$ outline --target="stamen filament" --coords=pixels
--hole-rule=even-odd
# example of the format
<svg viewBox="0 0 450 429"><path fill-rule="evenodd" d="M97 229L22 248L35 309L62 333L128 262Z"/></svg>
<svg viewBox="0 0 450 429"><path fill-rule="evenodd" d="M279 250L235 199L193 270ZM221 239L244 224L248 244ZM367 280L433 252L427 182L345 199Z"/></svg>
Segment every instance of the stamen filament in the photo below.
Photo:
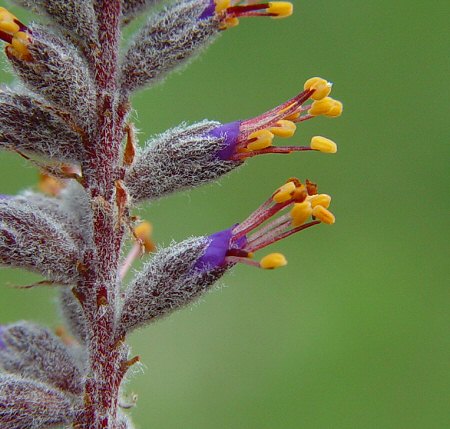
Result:
<svg viewBox="0 0 450 429"><path fill-rule="evenodd" d="M281 224L285 222L287 220L291 217L287 214L285 214L280 217L275 219L266 225L262 227L257 231L254 232L251 236L249 240L249 244L255 241L261 237L262 236L268 233L273 229L277 227Z"/></svg>
<svg viewBox="0 0 450 429"><path fill-rule="evenodd" d="M252 157L257 155L268 154L289 154L296 151L308 151L315 150L310 147L306 146L292 146L276 147L272 146L267 148L259 150L246 152L241 152L234 155L231 159L237 161L241 161Z"/></svg>
<svg viewBox="0 0 450 429"><path fill-rule="evenodd" d="M253 236L251 239L248 243L248 247L256 246L261 242L265 242L270 239L277 236L281 233L287 228L291 226L291 220L292 219L288 218L287 219L283 219L283 220L279 225L275 226L271 229L270 229L264 234L257 238L253 239Z"/></svg>
<svg viewBox="0 0 450 429"><path fill-rule="evenodd" d="M278 236L266 241L263 241L259 243L255 246L249 246L245 248L250 252L255 252L265 247L281 240L291 235L308 228L318 224L322 222L318 221L313 221L308 223L307 223L300 226L296 228L294 228L283 233Z"/></svg>
<svg viewBox="0 0 450 429"><path fill-rule="evenodd" d="M277 203L272 206L264 211L260 212L258 211L253 213L248 219L249 223L244 229L239 229L239 232L233 231L233 236L232 240L235 240L245 235L256 228L268 219L274 215L285 207L291 204L291 200L281 203ZM243 223L238 226L243 227Z"/></svg>
<svg viewBox="0 0 450 429"><path fill-rule="evenodd" d="M247 120L242 121L241 126L241 138L246 141L249 134L260 129L267 128L270 124L296 113L298 109L314 92L314 90L306 90L282 104L257 117Z"/></svg>
<svg viewBox="0 0 450 429"><path fill-rule="evenodd" d="M273 201L272 197L267 200L259 207L246 219L242 222L236 225L236 226L233 230L233 236L239 238L243 236L242 231L243 231L252 223L255 216L258 216L267 210L268 206L269 208L273 202Z"/></svg>
<svg viewBox="0 0 450 429"><path fill-rule="evenodd" d="M231 256L226 256L225 259L225 263L231 264L242 263L250 266L257 267L259 268L260 266L259 262L248 258L243 257Z"/></svg>
<svg viewBox="0 0 450 429"><path fill-rule="evenodd" d="M119 276L121 280L123 280L134 262L135 261L140 257L143 255L142 246L140 243L134 243L132 248L126 257L121 266L119 270Z"/></svg>

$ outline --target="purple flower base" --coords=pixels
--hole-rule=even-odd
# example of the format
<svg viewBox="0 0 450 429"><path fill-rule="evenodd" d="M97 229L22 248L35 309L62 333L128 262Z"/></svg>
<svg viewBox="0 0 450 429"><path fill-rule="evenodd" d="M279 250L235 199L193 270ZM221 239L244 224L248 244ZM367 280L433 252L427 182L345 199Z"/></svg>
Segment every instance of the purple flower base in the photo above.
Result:
<svg viewBox="0 0 450 429"><path fill-rule="evenodd" d="M226 161L230 160L234 154L240 131L240 126L242 121L237 121L222 125L210 131L209 134L214 137L220 138L225 137L224 146L217 154L220 159Z"/></svg>

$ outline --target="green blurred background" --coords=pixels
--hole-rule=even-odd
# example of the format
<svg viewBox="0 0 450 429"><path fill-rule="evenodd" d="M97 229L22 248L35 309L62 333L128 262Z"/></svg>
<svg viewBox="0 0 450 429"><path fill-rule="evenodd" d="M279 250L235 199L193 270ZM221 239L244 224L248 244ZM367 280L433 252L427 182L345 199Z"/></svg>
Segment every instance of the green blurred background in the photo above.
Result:
<svg viewBox="0 0 450 429"><path fill-rule="evenodd" d="M290 265L272 273L240 265L222 281L226 287L207 295L200 304L186 309L135 334L131 343L146 367L131 379L126 390L138 393L140 401L132 413L138 428L226 429L426 428L450 428L449 361L448 215L450 207L448 195L449 126L448 93L448 18L450 11L448 1L295 1L296 11L291 19L276 21L266 19L242 20L240 27L227 31L209 50L182 73L174 73L164 84L139 94L133 99L142 139L182 122L211 118L225 122L255 116L295 95L309 76L320 75L335 82L333 96L344 102L345 114L337 120L322 118L301 125L294 140L301 145L317 134L332 138L340 144L337 156L310 153L255 158L219 184L161 200L139 213L154 223L156 241L163 244L189 236L212 233L243 219L290 175L317 180L322 191L332 195L337 224L311 229L268 250L286 253ZM1 275L0 321L4 323L25 317L54 327L57 323L53 289L19 291L5 285L26 284L37 277L3 268ZM36 171L16 156L0 153L1 193L13 193L36 183Z"/></svg>

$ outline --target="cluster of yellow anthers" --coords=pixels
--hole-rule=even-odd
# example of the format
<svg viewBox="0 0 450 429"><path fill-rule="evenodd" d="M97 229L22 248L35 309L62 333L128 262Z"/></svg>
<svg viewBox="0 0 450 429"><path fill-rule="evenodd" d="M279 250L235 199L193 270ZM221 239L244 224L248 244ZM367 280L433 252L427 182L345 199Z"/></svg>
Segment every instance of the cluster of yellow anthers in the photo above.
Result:
<svg viewBox="0 0 450 429"><path fill-rule="evenodd" d="M273 195L273 201L276 203L284 203L288 201L295 201L290 212L290 216L292 220L292 227L298 227L304 224L311 217L318 220L323 223L331 225L335 223L335 217L328 209L331 202L331 197L326 194L317 194L317 186L308 180L303 185L298 179L293 178L279 188Z"/></svg>
<svg viewBox="0 0 450 429"><path fill-rule="evenodd" d="M244 263L248 265L265 269L275 269L286 265L287 261L282 253L272 253L262 258L259 262L253 260L254 253L292 235L321 223L331 225L335 223L335 216L328 210L332 198L326 194L319 194L317 185L308 180L303 184L298 178L290 178L287 182L273 192L269 198L245 220L233 228L230 246L226 254L225 263ZM240 241L245 236L244 244Z"/></svg>
<svg viewBox="0 0 450 429"><path fill-rule="evenodd" d="M291 228L298 228L305 224L310 219L330 225L335 223L335 217L328 209L331 202L331 197L327 194L318 194L316 185L308 180L303 185L298 179L293 178L276 190L272 198L275 203L280 204L295 201L288 215L291 220ZM274 269L287 265L287 260L283 254L279 253L271 253L260 260L259 266L264 269Z"/></svg>
<svg viewBox="0 0 450 429"><path fill-rule="evenodd" d="M267 16L276 19L284 18L293 14L293 7L292 3L279 1L260 3L258 1L250 0L246 1L234 0L214 0L216 13L221 19L221 29L227 29L239 25L239 17L262 16Z"/></svg>
<svg viewBox="0 0 450 429"><path fill-rule="evenodd" d="M325 153L337 153L337 144L331 140L321 136L313 136L309 146L272 147L274 137L288 138L294 135L297 127L296 123L302 122L318 116L324 116L332 118L340 116L343 110L343 106L341 102L329 97L332 87L331 83L320 77L314 77L307 80L304 85L304 91L300 94L277 108L252 120L244 121L241 125L243 139L237 144L237 152L244 155L237 155L241 157L252 156L254 152L261 153L288 153L298 150L315 150ZM246 134L245 129L258 128L265 122L271 125L266 127ZM313 100L310 104L304 105L308 100Z"/></svg>
<svg viewBox="0 0 450 429"><path fill-rule="evenodd" d="M8 43L6 49L8 54L12 55L17 58L28 61L32 59L28 48L30 41L30 36L27 31L27 27L23 24L11 13L3 7L0 7L0 39Z"/></svg>

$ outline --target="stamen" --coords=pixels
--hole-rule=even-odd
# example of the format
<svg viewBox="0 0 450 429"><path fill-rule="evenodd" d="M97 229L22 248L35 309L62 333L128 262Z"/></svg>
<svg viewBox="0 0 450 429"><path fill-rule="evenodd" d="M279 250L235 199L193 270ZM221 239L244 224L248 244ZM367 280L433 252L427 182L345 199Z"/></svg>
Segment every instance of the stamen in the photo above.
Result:
<svg viewBox="0 0 450 429"><path fill-rule="evenodd" d="M287 182L275 191L270 198L265 202L243 222L227 230L216 233L209 237L210 242L203 255L196 263L195 267L202 270L240 262L249 265L269 269L286 265L286 260L282 254L272 254L262 259L260 263L251 260L253 253L291 235L321 223L333 224L335 220L334 216L327 208L330 204L331 198L328 194L317 194L317 185L307 179L304 185L296 178L290 178ZM287 208L292 205L292 209L288 212ZM314 219L308 222L310 218Z"/></svg>
<svg viewBox="0 0 450 429"><path fill-rule="evenodd" d="M270 15L275 19L279 19L288 17L292 15L293 13L293 4L289 2L269 2L269 6L267 10Z"/></svg>
<svg viewBox="0 0 450 429"><path fill-rule="evenodd" d="M292 226L297 227L304 224L311 216L313 211L311 203L308 200L303 202L294 204L294 205L290 213L292 220Z"/></svg>
<svg viewBox="0 0 450 429"><path fill-rule="evenodd" d="M242 121L240 130L243 135L247 135L256 130L266 128L275 125L277 121L285 119L291 115L296 114L301 105L308 100L315 90L305 90L284 103L274 108L255 118Z"/></svg>
<svg viewBox="0 0 450 429"><path fill-rule="evenodd" d="M230 256L226 256L224 262L227 264L231 264L242 263L251 266L256 267L260 267L260 263L256 261L244 257Z"/></svg>
<svg viewBox="0 0 450 429"><path fill-rule="evenodd" d="M271 133L279 137L285 138L289 138L293 136L294 135L296 130L296 126L295 123L289 120L281 120L277 122L276 122L275 126L271 127L270 130Z"/></svg>
<svg viewBox="0 0 450 429"><path fill-rule="evenodd" d="M326 97L330 94L332 88L332 84L324 79L318 77L314 77L307 80L304 85L304 90L315 90L311 97L314 100L321 100Z"/></svg>
<svg viewBox="0 0 450 429"><path fill-rule="evenodd" d="M292 198L292 195L296 188L296 183L295 185L294 181L289 181L276 190L272 197L273 201L277 203L282 203L288 201Z"/></svg>
<svg viewBox="0 0 450 429"><path fill-rule="evenodd" d="M258 242L258 243L251 245L253 246L248 246L248 251L255 252L274 243L275 243L296 233L311 227L320 223L320 221L313 221L308 223L307 223L295 228L287 230L276 236L268 238L267 240Z"/></svg>
<svg viewBox="0 0 450 429"><path fill-rule="evenodd" d="M14 56L16 58L27 61L31 61L31 55L28 48L30 41L29 29L22 23L11 13L3 7L0 7L0 39L8 43L7 49L6 50L7 54Z"/></svg>
<svg viewBox="0 0 450 429"><path fill-rule="evenodd" d="M17 58L26 61L30 61L32 58L28 48L30 41L30 36L26 33L22 31L14 33L11 43L7 48L8 54L12 55Z"/></svg>
<svg viewBox="0 0 450 429"><path fill-rule="evenodd" d="M321 205L317 205L317 206L313 208L313 212L312 215L316 218L320 220L322 222L330 225L335 223L335 216L328 210L322 206Z"/></svg>
<svg viewBox="0 0 450 429"><path fill-rule="evenodd" d="M311 143L310 145L311 149L319 151L325 153L336 153L337 151L337 147L336 143L331 140L321 136L316 136L311 139Z"/></svg>
<svg viewBox="0 0 450 429"><path fill-rule="evenodd" d="M259 264L261 268L266 269L273 269L288 265L287 264L287 261L284 255L280 253L272 253L262 258Z"/></svg>
<svg viewBox="0 0 450 429"><path fill-rule="evenodd" d="M331 196L330 196L326 194L318 194L309 198L309 204L310 202L312 208L316 207L317 205L321 205L322 207L327 208L330 206L331 200Z"/></svg>
<svg viewBox="0 0 450 429"><path fill-rule="evenodd" d="M154 243L151 238L153 230L153 225L149 222L145 221L135 227L133 231L134 235L143 247L145 251L145 253L149 253L154 251L156 247Z"/></svg>
<svg viewBox="0 0 450 429"><path fill-rule="evenodd" d="M268 154L291 154L292 152L311 151L311 147L305 146L286 146L280 147L270 146L270 147L256 151L241 152L233 155L231 159L237 161L242 161L249 158L259 155Z"/></svg>
<svg viewBox="0 0 450 429"><path fill-rule="evenodd" d="M51 196L58 196L61 192L66 186L62 181L55 177L51 175L44 173L40 173L38 181L38 188L41 192Z"/></svg>
<svg viewBox="0 0 450 429"><path fill-rule="evenodd" d="M253 253L255 248L261 248L260 245L263 247L267 246L266 242L271 242L275 239L287 229L291 226L291 222L289 214L287 214L278 219L276 219L270 223L267 227L261 228L265 231L261 233L259 231L256 233L252 233L249 239L248 243L248 247Z"/></svg>
<svg viewBox="0 0 450 429"><path fill-rule="evenodd" d="M11 35L25 28L25 26L11 13L4 7L0 7L0 30Z"/></svg>
<svg viewBox="0 0 450 429"><path fill-rule="evenodd" d="M272 142L275 134L266 129L256 131L249 135L248 139L248 143L246 147L248 150L255 151L259 150L264 149L272 145Z"/></svg>
<svg viewBox="0 0 450 429"><path fill-rule="evenodd" d="M252 233L251 237L248 244L254 244L264 236L265 236L270 232L277 230L282 224L284 228L284 226L289 224L290 220L289 214L285 214L280 217L273 220L266 225L261 227L258 231Z"/></svg>
<svg viewBox="0 0 450 429"><path fill-rule="evenodd" d="M124 278L134 262L141 257L143 253L150 253L155 251L156 247L154 243L151 238L153 230L153 226L150 222L144 221L133 229L133 234L137 241L133 245L133 246L123 262L119 270L119 275L120 279L124 279Z"/></svg>
<svg viewBox="0 0 450 429"><path fill-rule="evenodd" d="M324 98L313 102L308 112L311 116L317 116L322 115L330 117L337 117L341 115L343 110L342 103L330 97L326 97Z"/></svg>
<svg viewBox="0 0 450 429"><path fill-rule="evenodd" d="M312 196L318 194L318 188L317 184L312 182L308 179L306 179L306 184L305 182L307 192L309 196Z"/></svg>

